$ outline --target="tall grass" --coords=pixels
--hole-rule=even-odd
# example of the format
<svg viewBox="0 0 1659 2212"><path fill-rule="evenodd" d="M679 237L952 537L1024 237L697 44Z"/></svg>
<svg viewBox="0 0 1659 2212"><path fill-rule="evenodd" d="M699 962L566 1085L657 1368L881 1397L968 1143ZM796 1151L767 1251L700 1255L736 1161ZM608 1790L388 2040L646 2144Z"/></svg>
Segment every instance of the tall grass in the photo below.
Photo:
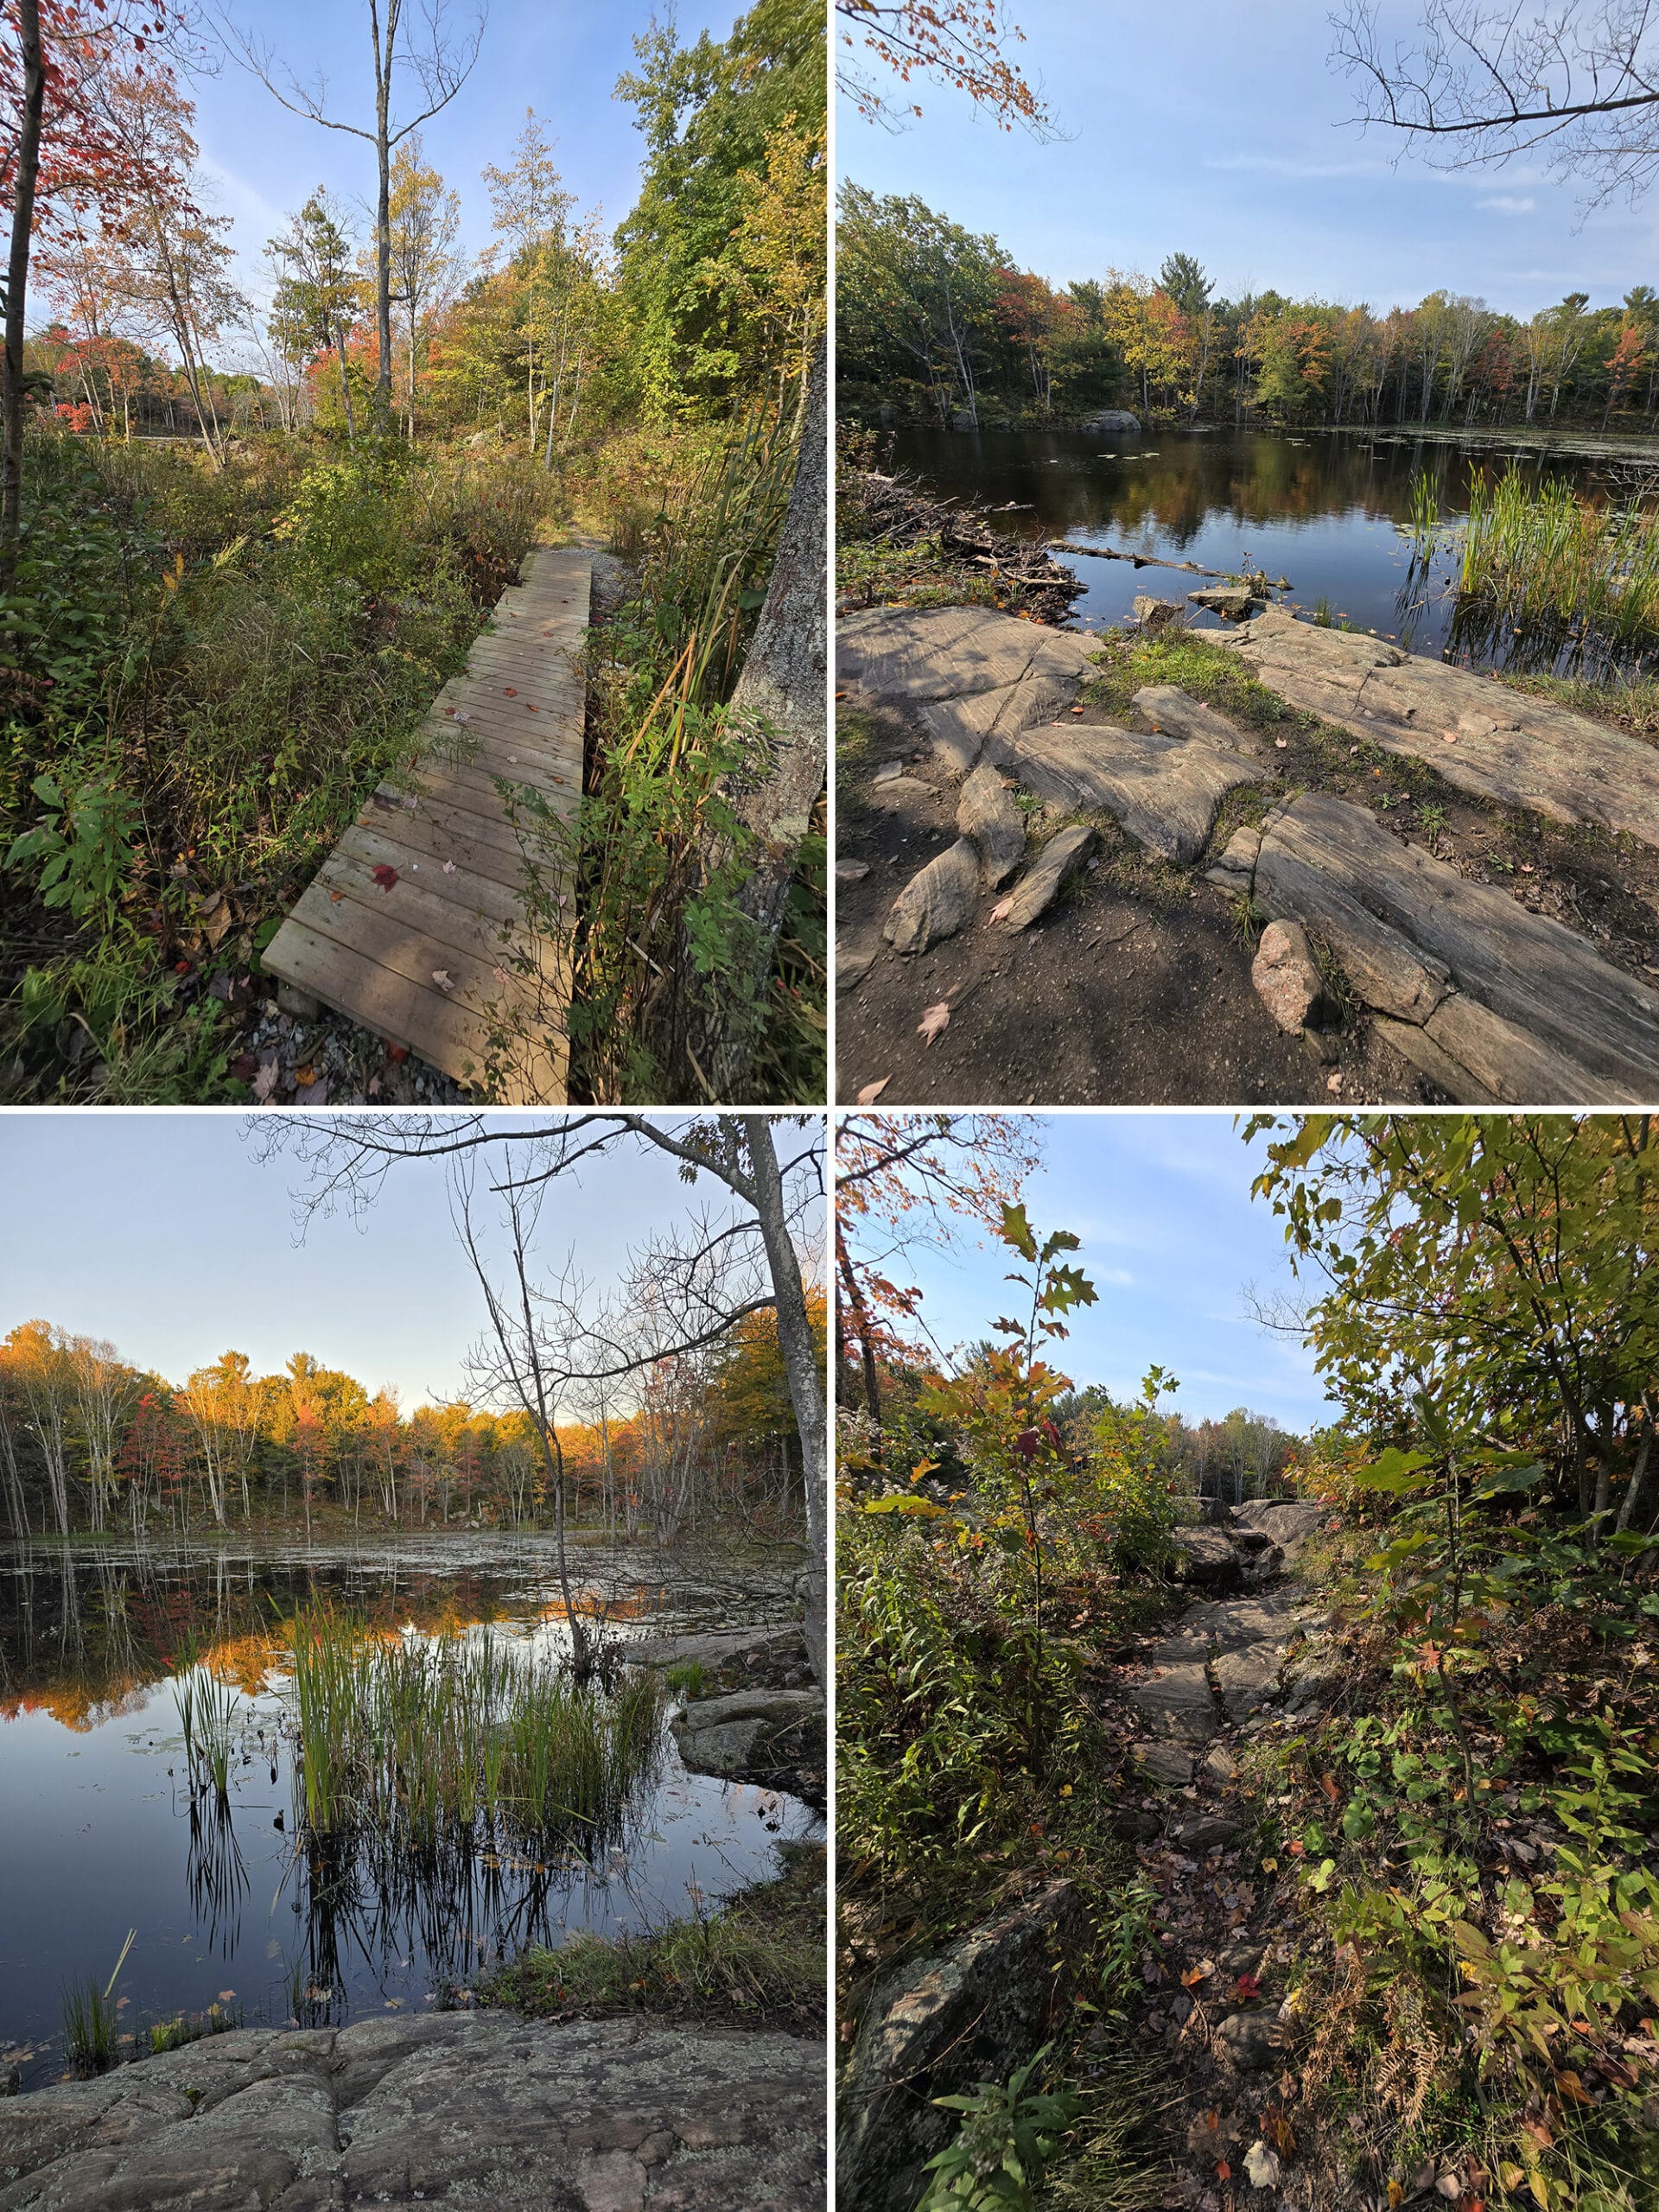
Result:
<svg viewBox="0 0 1659 2212"><path fill-rule="evenodd" d="M122 1969L137 1935L135 1929L130 1930L108 1981L100 1986L95 1980L66 1987L62 1995L65 2052L79 2073L92 2073L113 2064L119 2045L119 2023L114 1993Z"/></svg>
<svg viewBox="0 0 1659 2212"><path fill-rule="evenodd" d="M725 713L762 605L792 480L797 450L787 425L765 412L734 422L722 444L690 447L680 480L661 490L655 520L629 526L639 563L640 587L593 636L590 673L595 724L591 766L575 835L563 830L531 791L514 794L515 814L548 857L532 869L531 918L550 940L563 937L572 871L582 925L575 950L570 1037L578 1091L604 1102L713 1095L691 1039L715 1015L768 1033L759 1058L778 1096L793 1100L821 1091L824 854L821 839L804 847L802 898L791 903L778 976L766 1004L741 1002L753 927L737 898L753 868L753 840L733 810L734 783L759 766L756 741L730 728Z"/></svg>
<svg viewBox="0 0 1659 2212"><path fill-rule="evenodd" d="M228 1802L231 1768L234 1759L238 1708L235 1694L204 1667L194 1667L174 1681L174 1696L182 1730L187 1766L192 1793L211 1791L220 1802Z"/></svg>
<svg viewBox="0 0 1659 2212"><path fill-rule="evenodd" d="M302 1615L293 1624L292 1687L298 1825L313 1838L338 1839L368 1830L392 1846L427 1853L442 1844L528 1841L565 1845L589 1854L619 1838L639 1783L654 1764L659 1737L660 1692L653 1676L640 1676L612 1691L577 1683L565 1665L493 1635L444 1634L433 1641L372 1635L331 1610Z"/></svg>
<svg viewBox="0 0 1659 2212"><path fill-rule="evenodd" d="M1442 521L1436 489L1427 474L1419 469L1413 474L1408 485L1407 517L1402 527L1411 539L1414 561L1426 562L1433 551Z"/></svg>
<svg viewBox="0 0 1659 2212"><path fill-rule="evenodd" d="M34 957L9 1012L21 1059L18 1097L90 1096L139 1103L239 1097L246 1091L226 1076L226 983L251 972L293 897L380 776L397 771L435 690L461 664L482 618L538 535L550 493L538 471L474 456L257 441L214 473L175 447L108 447L44 433L30 438L25 541L13 588L0 602L0 894L12 902ZM30 908L67 846L70 906ZM71 828L58 837L43 810L42 779L71 798ZM219 895L232 930L209 941L200 920ZM78 1055L67 1077L62 1061L79 1033L95 1049Z"/></svg>
<svg viewBox="0 0 1659 2212"><path fill-rule="evenodd" d="M1498 612L1516 629L1574 626L1623 645L1647 642L1659 636L1659 509L1586 505L1561 479L1531 486L1514 463L1494 484L1478 474L1471 479L1459 582L1460 594Z"/></svg>

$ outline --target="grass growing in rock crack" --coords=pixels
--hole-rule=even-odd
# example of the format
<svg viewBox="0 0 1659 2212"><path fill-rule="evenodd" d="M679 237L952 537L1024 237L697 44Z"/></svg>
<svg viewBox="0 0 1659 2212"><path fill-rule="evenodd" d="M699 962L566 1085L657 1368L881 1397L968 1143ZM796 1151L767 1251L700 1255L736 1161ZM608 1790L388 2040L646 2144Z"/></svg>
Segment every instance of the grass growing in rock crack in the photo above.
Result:
<svg viewBox="0 0 1659 2212"><path fill-rule="evenodd" d="M582 1932L556 1952L535 1948L492 1978L478 1993L485 2002L511 2005L533 2016L600 2015L633 2012L817 2036L824 2030L826 1854L822 1844L783 1846L784 1871L779 1878L753 1885L710 1912L697 1900L692 1916L645 1934L604 1938Z"/></svg>
<svg viewBox="0 0 1659 2212"><path fill-rule="evenodd" d="M332 1610L302 1614L292 1625L292 1698L296 1748L296 1814L304 1831L325 1839L369 1832L386 1842L428 1853L442 1842L538 1840L592 1853L620 1836L639 1785L652 1770L658 1748L661 1691L650 1672L638 1673L613 1689L579 1682L556 1656L528 1654L507 1638L451 1632L431 1640L370 1634Z"/></svg>

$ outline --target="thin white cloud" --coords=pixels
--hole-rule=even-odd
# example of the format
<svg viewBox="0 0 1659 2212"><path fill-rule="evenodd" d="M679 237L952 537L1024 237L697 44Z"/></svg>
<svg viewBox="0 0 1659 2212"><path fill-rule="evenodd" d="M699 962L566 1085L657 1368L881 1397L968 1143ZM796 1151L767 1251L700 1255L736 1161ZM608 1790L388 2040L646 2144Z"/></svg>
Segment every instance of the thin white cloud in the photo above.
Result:
<svg viewBox="0 0 1659 2212"><path fill-rule="evenodd" d="M1519 215L1534 212L1536 201L1530 196L1496 195L1478 200L1477 207L1510 214Z"/></svg>
<svg viewBox="0 0 1659 2212"><path fill-rule="evenodd" d="M1364 157L1335 162L1304 156L1243 154L1205 156L1201 166L1212 170L1255 173L1301 180L1389 180L1481 191L1489 189L1491 172L1486 169L1445 170L1413 166L1403 167L1396 161ZM1541 171L1522 168L1503 171L1506 179L1521 183L1544 181ZM1501 198L1491 204L1506 207L1522 204Z"/></svg>
<svg viewBox="0 0 1659 2212"><path fill-rule="evenodd" d="M1135 1280L1129 1271L1121 1268L1096 1268L1090 1270L1095 1281L1119 1287L1131 1286Z"/></svg>

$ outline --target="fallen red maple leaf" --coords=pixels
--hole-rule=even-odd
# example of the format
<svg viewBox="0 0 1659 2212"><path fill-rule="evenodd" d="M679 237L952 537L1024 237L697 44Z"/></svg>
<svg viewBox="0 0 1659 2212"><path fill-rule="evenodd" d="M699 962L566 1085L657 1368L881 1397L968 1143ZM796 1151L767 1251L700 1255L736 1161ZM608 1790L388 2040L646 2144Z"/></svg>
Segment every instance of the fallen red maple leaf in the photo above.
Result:
<svg viewBox="0 0 1659 2212"><path fill-rule="evenodd" d="M382 890L388 893L398 880L397 871L388 864L376 864L372 870L372 879Z"/></svg>

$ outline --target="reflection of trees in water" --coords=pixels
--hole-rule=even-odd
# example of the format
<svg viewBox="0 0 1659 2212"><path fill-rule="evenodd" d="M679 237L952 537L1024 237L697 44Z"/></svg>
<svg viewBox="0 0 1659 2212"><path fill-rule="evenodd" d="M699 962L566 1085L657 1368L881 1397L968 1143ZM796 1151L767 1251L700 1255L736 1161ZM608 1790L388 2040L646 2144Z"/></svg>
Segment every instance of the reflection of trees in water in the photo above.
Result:
<svg viewBox="0 0 1659 2212"><path fill-rule="evenodd" d="M142 1549L32 1547L0 1556L0 1702L44 1706L67 1726L83 1730L128 1706L193 1659L201 1659L251 1694L276 1656L281 1622L325 1599L340 1603L369 1630L415 1626L427 1631L522 1619L537 1611L546 1597L545 1550L530 1541L503 1559L453 1567L402 1560L391 1544L378 1545L358 1560L308 1561L290 1556L263 1558L159 1542ZM657 1554L638 1548L583 1547L580 1573L610 1618L674 1611L744 1618L778 1586L779 1567L723 1556L714 1544Z"/></svg>
<svg viewBox="0 0 1659 2212"><path fill-rule="evenodd" d="M289 1986L293 2016L304 2027L337 2024L348 2012L347 1989L361 1975L379 1991L404 1980L410 1961L423 1959L440 1999L467 1991L481 1968L532 1945L555 1948L563 1936L571 1898L587 1884L598 1883L638 1905L627 1865L640 1838L637 1818L624 1834L591 1839L586 1853L574 1843L537 1848L455 1830L432 1850L415 1850L372 1832L353 1835L303 1835L290 1866L304 1933L304 1955L290 1970Z"/></svg>
<svg viewBox="0 0 1659 2212"><path fill-rule="evenodd" d="M919 477L931 492L985 502L1019 501L1033 512L1001 518L1004 526L1037 537L1096 531L1130 545L1185 551L1205 530L1229 522L1243 531L1351 518L1389 525L1409 518L1411 477L1420 472L1428 479L1443 513L1463 513L1471 473L1501 474L1511 457L1506 453L1471 453L1438 443L1374 443L1369 435L1311 435L1304 441L1261 432L1239 437L1154 429L1141 444L1114 448L1076 433L912 434L895 439L892 466ZM1521 463L1531 479L1548 469L1587 480L1594 473L1556 458Z"/></svg>

